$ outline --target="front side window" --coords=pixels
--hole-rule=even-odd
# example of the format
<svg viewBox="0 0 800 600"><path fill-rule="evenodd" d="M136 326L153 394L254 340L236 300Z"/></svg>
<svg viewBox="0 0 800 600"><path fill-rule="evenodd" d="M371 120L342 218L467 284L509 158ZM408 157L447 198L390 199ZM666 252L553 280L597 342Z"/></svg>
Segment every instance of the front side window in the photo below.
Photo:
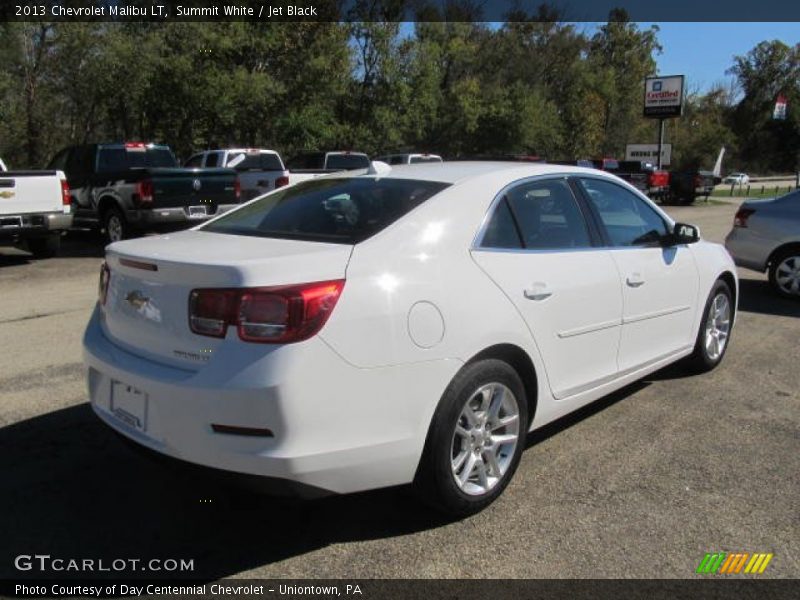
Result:
<svg viewBox="0 0 800 600"><path fill-rule="evenodd" d="M482 247L505 248L520 247L537 250L550 250L582 248L592 246L586 223L574 195L564 179L554 179L523 184L509 190L497 207L487 226L482 243Z"/></svg>
<svg viewBox="0 0 800 600"><path fill-rule="evenodd" d="M391 178L373 178L360 177L343 179L317 179L305 181L265 196L208 224L202 230L226 234L350 244L356 244L376 234L449 185L445 183Z"/></svg>
<svg viewBox="0 0 800 600"><path fill-rule="evenodd" d="M656 243L668 233L668 227L663 218L646 202L630 191L612 182L598 179L584 178L581 183L593 205L596 209L612 245L616 247L645 246Z"/></svg>

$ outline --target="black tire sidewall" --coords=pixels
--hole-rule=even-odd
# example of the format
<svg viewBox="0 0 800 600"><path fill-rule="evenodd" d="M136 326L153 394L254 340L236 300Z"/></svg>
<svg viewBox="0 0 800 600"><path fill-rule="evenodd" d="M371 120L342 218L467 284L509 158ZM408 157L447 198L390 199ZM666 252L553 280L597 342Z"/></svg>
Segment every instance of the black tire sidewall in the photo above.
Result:
<svg viewBox="0 0 800 600"><path fill-rule="evenodd" d="M783 298L794 299L800 299L800 295L793 295L788 293L781 289L777 282L777 268L785 259L791 256L795 256L800 257L800 249L795 248L795 249L786 250L779 253L770 263L768 274L770 284L775 292Z"/></svg>
<svg viewBox="0 0 800 600"><path fill-rule="evenodd" d="M111 207L104 212L102 221L104 230L104 238L108 244L127 239L129 235L129 228L126 220L121 210L116 207ZM116 216L120 222L121 232L120 240L112 240L110 237L109 227L108 226L112 216Z"/></svg>
<svg viewBox="0 0 800 600"><path fill-rule="evenodd" d="M513 477L520 460L528 428L527 405L524 385L516 371L502 360L486 359L468 365L454 378L441 399L433 418L416 482L422 488L425 499L451 515L464 516L480 511L494 501L503 491ZM520 435L514 455L502 480L488 493L478 496L472 496L462 491L454 481L451 464L452 441L456 424L465 404L478 388L492 382L500 383L509 388L516 397L520 418Z"/></svg>

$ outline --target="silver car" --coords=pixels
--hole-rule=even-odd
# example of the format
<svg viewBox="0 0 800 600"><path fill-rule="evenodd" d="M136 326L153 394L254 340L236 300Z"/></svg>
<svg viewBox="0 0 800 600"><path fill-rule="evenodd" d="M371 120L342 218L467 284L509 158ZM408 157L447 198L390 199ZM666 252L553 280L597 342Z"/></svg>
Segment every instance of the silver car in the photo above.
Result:
<svg viewBox="0 0 800 600"><path fill-rule="evenodd" d="M749 200L743 203L736 214L733 228L726 239L726 246L737 265L762 272L768 271L770 283L781 296L800 299L800 189L780 197L766 200Z"/></svg>

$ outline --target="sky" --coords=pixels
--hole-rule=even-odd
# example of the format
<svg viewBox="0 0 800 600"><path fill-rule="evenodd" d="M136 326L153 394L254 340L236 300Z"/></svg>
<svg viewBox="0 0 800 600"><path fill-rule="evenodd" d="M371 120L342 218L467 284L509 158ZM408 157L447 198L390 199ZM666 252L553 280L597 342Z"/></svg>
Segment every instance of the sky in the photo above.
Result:
<svg viewBox="0 0 800 600"><path fill-rule="evenodd" d="M734 55L744 55L761 41L776 39L790 45L800 43L800 23L785 23L781 22L763 23L727 23L717 22L695 23L658 23L659 29L658 38L663 48L662 54L656 56L659 74L663 75L682 74L686 75L688 89L697 88L702 92L717 82L730 80L730 76L725 75L725 71L732 66ZM642 27L651 25L643 22Z"/></svg>

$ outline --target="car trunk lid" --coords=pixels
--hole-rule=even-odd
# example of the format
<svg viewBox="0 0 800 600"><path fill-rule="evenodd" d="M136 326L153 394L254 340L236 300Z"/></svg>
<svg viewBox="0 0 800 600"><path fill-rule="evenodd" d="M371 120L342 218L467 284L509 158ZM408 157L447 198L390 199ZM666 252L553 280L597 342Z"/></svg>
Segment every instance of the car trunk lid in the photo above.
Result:
<svg viewBox="0 0 800 600"><path fill-rule="evenodd" d="M199 288L225 288L264 287L343 279L352 249L350 245L231 235L198 231L184 232L117 243L108 247L106 260L111 273L104 309L104 330L109 339L125 350L164 364L198 371L210 360L216 348L226 340L193 334L189 326L189 297L192 290ZM235 329L229 328L226 339L238 339Z"/></svg>

